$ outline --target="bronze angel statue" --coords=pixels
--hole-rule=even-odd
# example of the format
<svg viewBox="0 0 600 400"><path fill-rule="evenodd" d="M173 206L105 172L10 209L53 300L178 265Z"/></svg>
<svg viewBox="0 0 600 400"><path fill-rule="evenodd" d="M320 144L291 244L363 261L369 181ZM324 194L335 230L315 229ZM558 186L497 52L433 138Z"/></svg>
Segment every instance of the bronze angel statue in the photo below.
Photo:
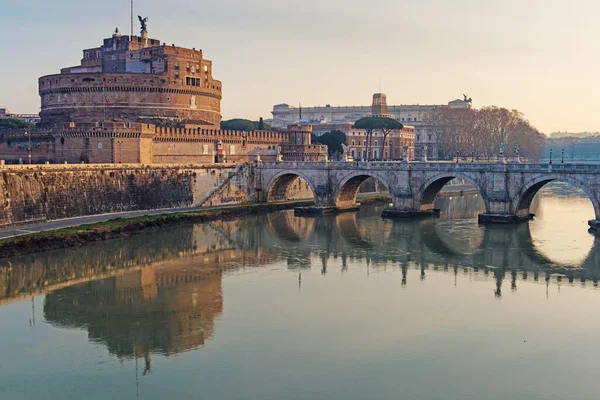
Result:
<svg viewBox="0 0 600 400"><path fill-rule="evenodd" d="M472 99L465 94L463 94L464 98L463 102L464 101L466 103L472 104Z"/></svg>
<svg viewBox="0 0 600 400"><path fill-rule="evenodd" d="M141 24L141 32L147 32L147 25L148 17L142 18L142 16L138 16L138 18Z"/></svg>

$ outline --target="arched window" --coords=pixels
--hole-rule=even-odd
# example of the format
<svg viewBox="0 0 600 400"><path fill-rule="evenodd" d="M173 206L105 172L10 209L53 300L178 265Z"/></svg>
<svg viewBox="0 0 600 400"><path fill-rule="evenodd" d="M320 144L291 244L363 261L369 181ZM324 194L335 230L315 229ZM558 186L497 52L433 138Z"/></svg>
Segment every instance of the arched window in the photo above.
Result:
<svg viewBox="0 0 600 400"><path fill-rule="evenodd" d="M353 150L355 149L351 150L351 155L354 159L355 155L355 150Z"/></svg>
<svg viewBox="0 0 600 400"><path fill-rule="evenodd" d="M376 139L374 142L374 146L378 146L378 142Z"/></svg>
<svg viewBox="0 0 600 400"><path fill-rule="evenodd" d="M363 146L366 146L366 140L363 141Z"/></svg>
<svg viewBox="0 0 600 400"><path fill-rule="evenodd" d="M352 144L354 147L355 143L355 140L352 140Z"/></svg>

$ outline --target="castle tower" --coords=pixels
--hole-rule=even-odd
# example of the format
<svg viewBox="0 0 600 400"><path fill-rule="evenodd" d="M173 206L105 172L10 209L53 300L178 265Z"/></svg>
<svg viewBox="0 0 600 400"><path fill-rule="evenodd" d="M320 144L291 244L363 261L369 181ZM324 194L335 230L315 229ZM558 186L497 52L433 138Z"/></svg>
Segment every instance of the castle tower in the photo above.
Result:
<svg viewBox="0 0 600 400"><path fill-rule="evenodd" d="M288 130L289 144L300 145L310 145L312 142L311 135L312 137L312 125L307 125L296 124L288 126Z"/></svg>
<svg viewBox="0 0 600 400"><path fill-rule="evenodd" d="M373 95L372 108L372 115L384 115L388 114L388 112L386 94L382 93L376 93Z"/></svg>

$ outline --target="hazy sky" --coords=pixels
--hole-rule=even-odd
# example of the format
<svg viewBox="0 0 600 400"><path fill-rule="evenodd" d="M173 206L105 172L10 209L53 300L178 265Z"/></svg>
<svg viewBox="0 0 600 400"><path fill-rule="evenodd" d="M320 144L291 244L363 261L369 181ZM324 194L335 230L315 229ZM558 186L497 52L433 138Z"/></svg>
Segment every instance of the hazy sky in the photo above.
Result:
<svg viewBox="0 0 600 400"><path fill-rule="evenodd" d="M378 90L379 79L390 104L439 104L461 97L464 92L473 98L475 106L496 105L521 110L542 132L600 130L600 52L600 2L589 0L414 0L295 0L215 0L136 0L136 13L149 17L149 35L166 43L203 49L205 57L214 62L214 76L223 82L222 117L268 118L274 104L333 105L370 104L371 94ZM0 103L14 112L39 112L38 76L59 73L59 68L79 64L82 49L98 46L117 26L125 33L129 33L129 0L0 0L0 50Z"/></svg>

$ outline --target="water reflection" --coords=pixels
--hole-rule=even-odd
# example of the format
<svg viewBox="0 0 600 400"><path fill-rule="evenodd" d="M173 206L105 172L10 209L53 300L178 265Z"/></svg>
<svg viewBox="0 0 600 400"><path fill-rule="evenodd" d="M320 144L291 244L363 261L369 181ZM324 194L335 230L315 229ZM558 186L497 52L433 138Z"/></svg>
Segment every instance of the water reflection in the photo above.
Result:
<svg viewBox="0 0 600 400"><path fill-rule="evenodd" d="M223 311L223 273L247 267L266 266L283 260L291 271L316 267L324 274L329 273L330 259L341 259L341 272L347 271L349 265L367 265L367 273L378 268L395 268L402 276L402 286L411 285L408 270L418 269L419 280L426 280L429 271L445 271L454 275L469 274L475 279L493 280L493 295L501 297L506 290L517 291L520 280L549 284L591 280L595 285L600 275L600 243L590 235L591 249L587 253L585 246L577 248L582 260L579 264L554 263L531 236L537 228L533 223L514 226L481 227L474 222L479 198L444 198L441 203L446 205L442 218L418 221L381 220L381 206L362 207L359 212L319 218L299 218L287 211L232 221L221 221L200 225L188 225L120 240L94 244L67 251L58 251L11 259L0 270L0 299L6 303L34 293L46 293L43 308L45 320L58 327L85 329L91 341L101 343L120 359L145 357L147 372L151 367L152 353L175 354L201 347L214 333L214 321ZM463 210L471 207L471 214Z"/></svg>
<svg viewBox="0 0 600 400"><path fill-rule="evenodd" d="M205 269L216 268L223 269L251 265L263 265L280 260L286 260L289 268L307 268L312 265L314 254L319 258L321 269L331 257L362 261L375 266L390 263L409 264L413 267L436 265L443 267L457 265L461 267L533 271L567 275L570 280L597 280L600 266L599 242L595 237L584 232L575 237L571 236L570 244L575 240L578 244L570 248L577 262L556 262L547 248L564 244L563 237L538 239L542 227L550 229L547 222L507 226L477 226L472 218L477 212L477 197L467 197L442 200L450 205L440 218L420 221L382 220L379 216L383 206L362 207L359 212L319 218L297 218L291 210L234 221L222 221L196 226L190 225L103 243L97 243L66 251L57 251L10 259L0 270L0 299L14 299L40 292L52 292L66 286L114 275L129 270L168 268L188 270L192 267ZM465 212L464 207L471 207L471 215ZM551 205L554 200L544 200ZM455 203L464 203L458 208Z"/></svg>
<svg viewBox="0 0 600 400"><path fill-rule="evenodd" d="M587 316L598 305L597 293L579 287L596 287L600 271L600 244L582 229L568 231L572 261L557 258L547 248L566 246L563 236L545 238L541 223L554 230L547 217L564 209L568 215L581 211L576 202L558 203L551 199L538 200L543 219L524 225L483 227L476 224L479 199L473 196L440 198L441 218L419 221L381 220L381 206L365 206L358 212L320 218L298 218L288 211L231 221L221 221L200 225L185 225L124 239L6 260L0 270L0 323L4 323L0 344L5 343L0 371L10 385L0 385L0 398L41 398L47 392L53 397L121 398L132 391L135 363L135 389L143 382L140 398L164 398L174 391L189 398L200 392L211 398L280 398L315 398L314 393L333 393L327 398L389 398L398 388L386 385L398 383L410 393L425 390L419 378L428 375L444 390L424 393L423 398L464 398L465 389L478 394L466 397L486 398L490 375L513 373L513 380L543 368L544 377L554 375L558 369L577 369L588 357L569 359L569 354L588 354L598 328ZM360 396L339 392L363 376L379 376ZM527 382L511 389L526 393L530 381L544 382L543 376L527 376ZM574 336L585 339L571 341L559 358L555 352ZM44 294L32 301L17 301L34 293ZM101 382L111 382L110 386L90 391ZM41 308L45 324L34 321ZM543 392L549 398L562 385ZM327 371L326 383L315 364ZM541 363L539 358L549 354L553 358ZM486 381L480 392L474 382ZM571 390L581 390L581 385L572 382ZM570 396L563 392L560 398L594 398ZM353 374L347 365L359 365ZM510 398L504 392L494 398ZM305 387L318 388L308 394ZM297 376L305 386L299 389Z"/></svg>

